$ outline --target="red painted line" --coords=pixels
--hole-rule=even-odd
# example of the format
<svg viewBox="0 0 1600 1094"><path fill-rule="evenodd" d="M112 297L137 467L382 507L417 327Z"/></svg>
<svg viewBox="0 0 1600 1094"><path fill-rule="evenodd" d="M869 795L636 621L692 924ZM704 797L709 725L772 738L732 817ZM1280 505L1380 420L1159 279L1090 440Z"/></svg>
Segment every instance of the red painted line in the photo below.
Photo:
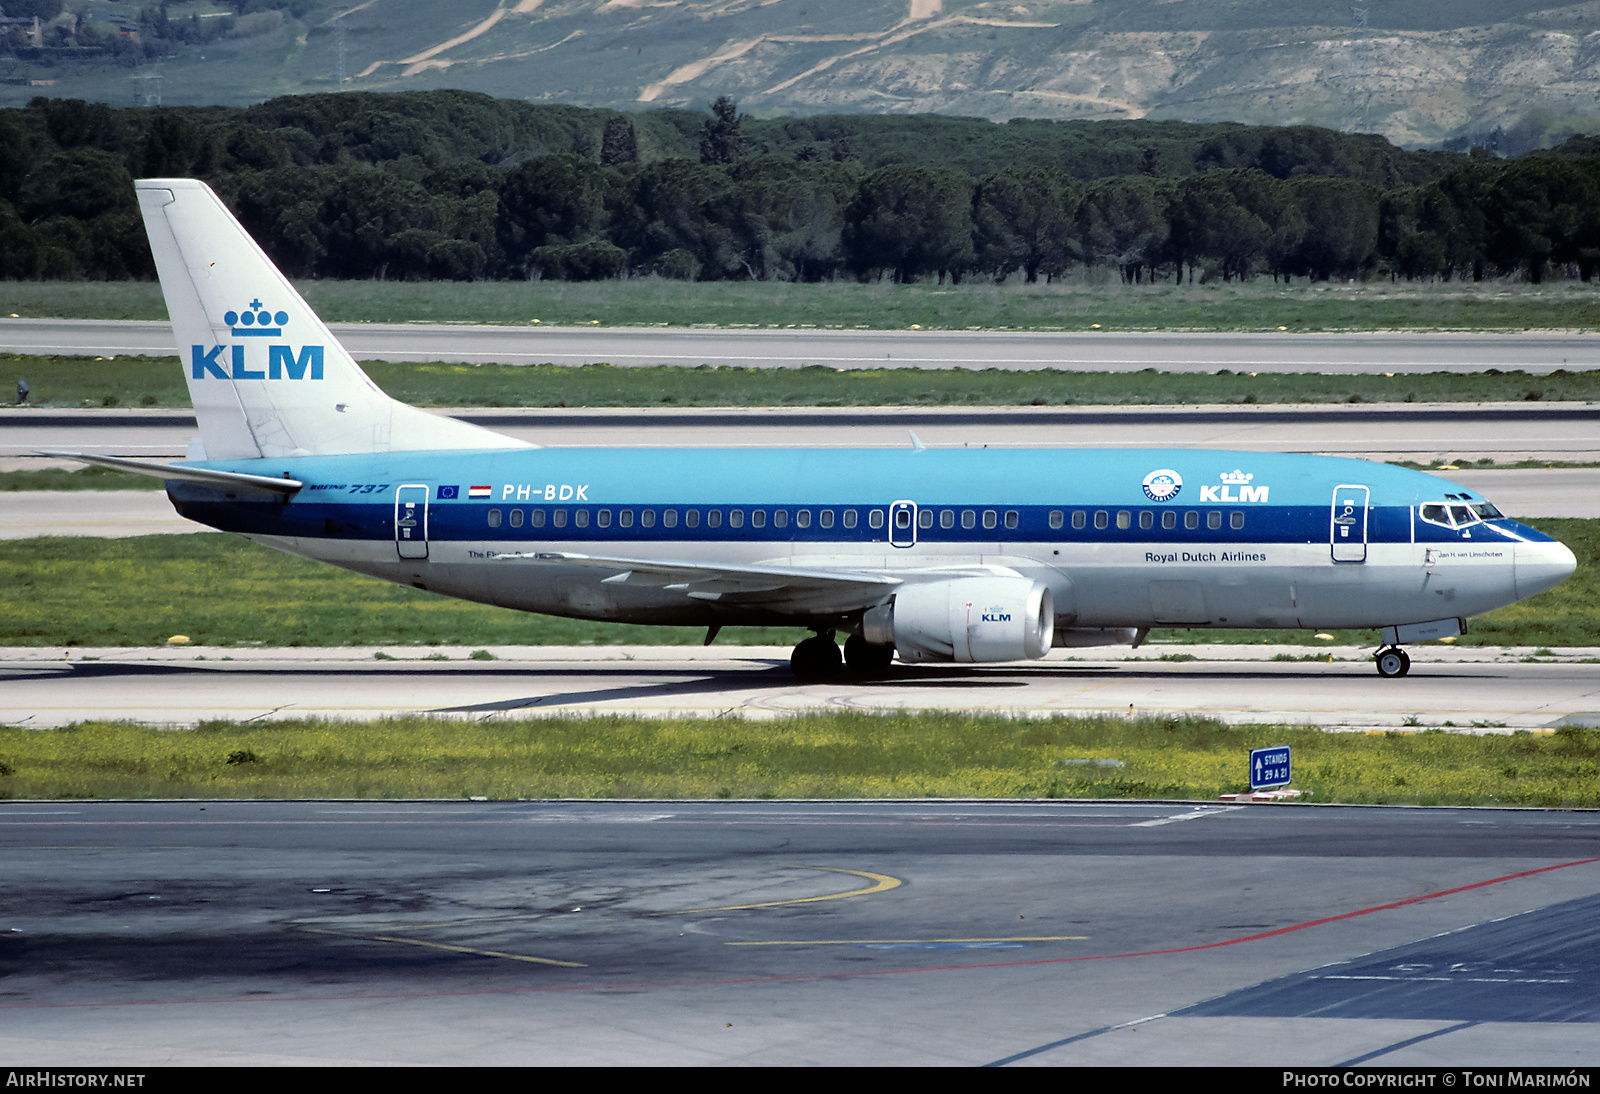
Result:
<svg viewBox="0 0 1600 1094"><path fill-rule="evenodd" d="M119 1002L0 1004L0 1011L142 1006L210 1005L232 1003L316 1002L440 998L606 990L714 986L853 979L867 977L1006 968L1158 956L1207 950L1257 941L1344 920L1411 905L1548 872L1600 862L1598 856L1522 871L1410 898L1236 938L1170 949L989 963L778 976L612 983L594 982L584 984L468 991L366 994L350 995L216 998L185 1000L146 1000Z"/></svg>

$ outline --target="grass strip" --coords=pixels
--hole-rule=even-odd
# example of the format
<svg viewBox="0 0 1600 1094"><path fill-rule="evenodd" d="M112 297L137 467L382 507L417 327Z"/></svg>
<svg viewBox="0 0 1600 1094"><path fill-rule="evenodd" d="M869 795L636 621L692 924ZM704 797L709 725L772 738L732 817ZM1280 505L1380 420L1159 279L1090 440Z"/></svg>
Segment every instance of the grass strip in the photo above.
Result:
<svg viewBox="0 0 1600 1094"><path fill-rule="evenodd" d="M537 615L451 599L270 550L221 532L108 539L61 537L0 541L0 646L155 646L180 633L199 646L333 647L351 645L693 645L704 641L703 629L589 622ZM1600 520L1542 519L1530 523L1567 544L1579 558L1576 575L1554 589L1472 620L1460 645L1557 647L1595 645L1600 626ZM1189 628L1152 631L1156 641L1324 645L1309 631ZM728 628L717 639L722 644L789 645L807 636L801 628ZM1378 645L1376 630L1332 631L1336 645Z"/></svg>
<svg viewBox="0 0 1600 1094"><path fill-rule="evenodd" d="M1472 736L1441 732L1353 734L1279 725L1230 725L1204 717L1058 716L1038 719L946 712L868 714L828 712L758 722L739 718L556 717L476 722L407 717L370 723L329 721L213 722L182 732L123 723L91 722L54 730L0 728L0 799L138 798L657 798L1096 798L1214 800L1218 793L1245 789L1248 749L1287 744L1295 749L1295 786L1314 802L1600 807L1600 731L1564 727L1549 733Z"/></svg>
<svg viewBox="0 0 1600 1094"><path fill-rule="evenodd" d="M97 467L77 469L58 467L44 469L0 472L0 492L86 490L164 490L164 482L156 478Z"/></svg>
<svg viewBox="0 0 1600 1094"><path fill-rule="evenodd" d="M1124 285L1108 270L1078 272L1052 284L969 282L959 285L870 283L686 282L653 278L592 282L488 282L298 281L295 286L327 322L460 322L511 325L685 326L847 329L1095 330L1273 331L1582 329L1600 327L1600 295L1594 286L1563 280L1536 285L1513 282L1279 282L1263 280L1192 285ZM0 282L0 316L160 320L168 317L158 284L151 282Z"/></svg>
<svg viewBox="0 0 1600 1094"><path fill-rule="evenodd" d="M0 646L152 646L180 633L201 646L335 647L349 645L537 645L700 644L705 629L588 622L531 614L443 597L274 551L221 532L104 539L55 537L0 542ZM801 628L730 628L719 641L790 645L808 635Z"/></svg>
<svg viewBox="0 0 1600 1094"><path fill-rule="evenodd" d="M365 362L362 368L390 395L413 406L444 407L979 406L1220 405L1600 401L1600 370L1558 371L1535 375L1518 370L1457 373L1332 375L1283 373L1084 372L1049 369L837 369L821 366L787 369L699 366L525 365ZM62 408L191 407L181 367L176 357L81 358L0 354L0 386L25 378L31 387L30 405Z"/></svg>

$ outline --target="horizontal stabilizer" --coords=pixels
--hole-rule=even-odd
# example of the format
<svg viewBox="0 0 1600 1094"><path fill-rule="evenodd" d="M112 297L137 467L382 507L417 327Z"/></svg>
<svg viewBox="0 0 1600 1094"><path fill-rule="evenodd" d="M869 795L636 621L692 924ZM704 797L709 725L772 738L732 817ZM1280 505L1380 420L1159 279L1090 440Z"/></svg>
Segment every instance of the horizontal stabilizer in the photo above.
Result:
<svg viewBox="0 0 1600 1094"><path fill-rule="evenodd" d="M291 495L301 490L305 483L291 478L280 478L150 461L63 452L41 452L39 455L70 459L92 465L168 480L174 480L227 489L250 489L285 495Z"/></svg>

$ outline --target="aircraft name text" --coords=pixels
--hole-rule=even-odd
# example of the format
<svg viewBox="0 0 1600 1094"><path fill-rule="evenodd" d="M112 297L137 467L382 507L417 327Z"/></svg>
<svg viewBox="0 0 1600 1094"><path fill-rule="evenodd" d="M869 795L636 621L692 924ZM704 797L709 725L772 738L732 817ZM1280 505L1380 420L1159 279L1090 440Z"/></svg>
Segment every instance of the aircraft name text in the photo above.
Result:
<svg viewBox="0 0 1600 1094"><path fill-rule="evenodd" d="M1234 552L1175 552L1169 553L1145 552L1145 562L1160 564L1177 563L1237 562L1267 562L1268 558L1265 552L1238 551Z"/></svg>

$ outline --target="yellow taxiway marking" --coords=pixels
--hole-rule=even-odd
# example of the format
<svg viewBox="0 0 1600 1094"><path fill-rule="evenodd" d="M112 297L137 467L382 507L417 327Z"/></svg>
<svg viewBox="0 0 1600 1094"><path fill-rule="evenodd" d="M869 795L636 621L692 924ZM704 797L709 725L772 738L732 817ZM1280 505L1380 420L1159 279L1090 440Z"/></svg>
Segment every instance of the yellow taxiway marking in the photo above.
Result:
<svg viewBox="0 0 1600 1094"><path fill-rule="evenodd" d="M462 953L571 968L584 968L587 964L541 957L481 949L395 936L375 935L359 935L317 928L304 928L309 931L333 935L352 940L379 941L414 945Z"/></svg>
<svg viewBox="0 0 1600 1094"><path fill-rule="evenodd" d="M781 946L836 945L909 944L947 943L1010 943L1068 941L1088 940L1088 936L1017 936L1013 937L908 939L853 939L831 940L788 940L733 942L724 942L729 946Z"/></svg>
<svg viewBox="0 0 1600 1094"><path fill-rule="evenodd" d="M870 880L874 884L859 889L835 894L748 904L684 910L665 914L687 914L772 907L801 903L827 901L887 891L900 886L902 881L886 875L870 872L827 867L794 865L788 868L829 871L857 876Z"/></svg>

